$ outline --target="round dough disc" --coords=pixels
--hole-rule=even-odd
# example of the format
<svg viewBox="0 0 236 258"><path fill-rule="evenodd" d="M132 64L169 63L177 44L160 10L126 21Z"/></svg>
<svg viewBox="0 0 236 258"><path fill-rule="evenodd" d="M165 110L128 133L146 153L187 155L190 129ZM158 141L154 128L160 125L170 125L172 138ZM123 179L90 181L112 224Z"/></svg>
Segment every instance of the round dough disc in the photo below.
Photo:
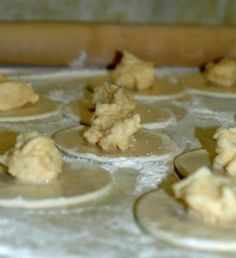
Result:
<svg viewBox="0 0 236 258"><path fill-rule="evenodd" d="M126 88L127 90L135 99L140 100L166 100L178 98L182 97L185 95L184 90L184 88L178 83L166 77L162 77L156 76L155 81L152 87L148 89L144 90L133 90ZM106 81L112 83L112 81L111 76L108 75L103 77L98 78L94 78L88 81L87 89L88 91L93 92L94 88L101 85Z"/></svg>
<svg viewBox="0 0 236 258"><path fill-rule="evenodd" d="M60 114L60 110L61 106L59 103L52 100L41 97L40 96L40 100L36 103L32 105L33 104L26 105L20 108L12 110L4 111L0 111L0 122L17 122L34 120L43 119Z"/></svg>
<svg viewBox="0 0 236 258"><path fill-rule="evenodd" d="M219 86L208 83L202 74L195 74L193 75L183 76L179 78L181 84L186 88L188 92L195 94L202 95L211 96L221 98L221 97L230 98L236 98L236 87L227 87Z"/></svg>
<svg viewBox="0 0 236 258"><path fill-rule="evenodd" d="M125 151L107 152L103 151L100 147L96 146L91 146L86 143L83 137L83 133L86 128L81 126L79 127L73 127L62 130L54 134L53 138L60 149L66 154L73 157L78 158L85 158L103 162L121 161L132 160L144 161L148 160L151 161L160 160L172 157L176 153L178 149L176 145L168 136L154 132L145 130L144 129L137 132L135 135L136 140L133 142L133 146L129 149Z"/></svg>
<svg viewBox="0 0 236 258"><path fill-rule="evenodd" d="M137 103L137 105L134 111L134 113L136 113L140 114L141 118L141 122L144 128L150 129L163 127L167 126L172 123L175 119L171 112L166 108L161 107L157 104L145 104ZM62 113L68 117L85 125L90 125L90 123L93 113L94 109L93 105L89 103L85 103L77 101L75 101L63 107Z"/></svg>
<svg viewBox="0 0 236 258"><path fill-rule="evenodd" d="M212 162L212 158L209 154L205 149L198 149L200 150L191 151L183 153L174 158L174 166L176 171L181 178L186 177L191 174L195 172L198 169L203 166L206 166L211 167Z"/></svg>
<svg viewBox="0 0 236 258"><path fill-rule="evenodd" d="M63 166L63 172L61 173L56 181L46 185L39 185L25 184L18 182L11 177L4 173L0 173L0 206L8 207L31 208L52 208L78 204L94 200L103 197L109 193L112 187L112 183L113 181L111 175L106 171L98 167L89 168L87 167L77 169L73 168L68 164L64 163Z"/></svg>
<svg viewBox="0 0 236 258"><path fill-rule="evenodd" d="M90 167L74 168L70 165L64 162L62 172L56 181L47 185L40 185L24 184L19 182L3 172L3 169L0 165L0 206L10 207L31 208L47 208L58 207L83 203L103 197L110 192L113 182L112 176L105 170L95 166L91 168ZM0 129L0 155L4 154L5 152L14 147L18 133L16 132L4 129Z"/></svg>
<svg viewBox="0 0 236 258"><path fill-rule="evenodd" d="M223 98L216 98L208 96L201 96L200 98L200 102L199 104L204 108L212 113L213 112L235 112L236 110L235 103L235 99Z"/></svg>
<svg viewBox="0 0 236 258"><path fill-rule="evenodd" d="M129 90L133 95L134 99L139 100L167 100L171 99L180 98L184 96L185 95L183 87L179 84L175 82L173 82L169 79L164 77L156 77L155 81L152 87L148 89L144 90L139 90L133 91L135 90Z"/></svg>
<svg viewBox="0 0 236 258"><path fill-rule="evenodd" d="M138 223L142 228L144 230L154 236L155 238L164 240L177 245L203 250L220 251L236 251L236 233L235 226L219 226L204 222L190 215L181 203L176 201L172 196L163 190L155 190L145 194L139 198L134 207L135 216Z"/></svg>

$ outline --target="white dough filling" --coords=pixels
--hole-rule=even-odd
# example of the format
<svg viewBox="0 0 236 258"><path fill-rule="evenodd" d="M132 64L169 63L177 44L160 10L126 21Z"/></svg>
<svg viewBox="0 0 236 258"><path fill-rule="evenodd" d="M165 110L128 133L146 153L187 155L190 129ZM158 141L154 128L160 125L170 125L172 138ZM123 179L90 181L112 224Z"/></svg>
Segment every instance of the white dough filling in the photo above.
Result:
<svg viewBox="0 0 236 258"><path fill-rule="evenodd" d="M223 172L227 174L227 175L234 176L236 175L236 128L219 128L213 136L216 141L216 156L213 162L213 167L215 170Z"/></svg>
<svg viewBox="0 0 236 258"><path fill-rule="evenodd" d="M173 185L174 192L176 197L184 201L190 210L194 211L194 213L201 217L204 220L209 222L223 224L232 223L236 223L236 188L232 183L230 177L217 176L212 173L207 167L201 167L193 174Z"/></svg>
<svg viewBox="0 0 236 258"><path fill-rule="evenodd" d="M51 139L36 132L32 131L23 133L17 136L17 140L14 148L10 150L2 156L0 162L5 165L8 169L8 173L14 177L19 180L27 183L40 184L45 184L50 182L57 178L57 177L61 171L62 163L62 159L60 153Z"/></svg>
<svg viewBox="0 0 236 258"><path fill-rule="evenodd" d="M35 93L30 83L25 82L21 81L6 81L0 77L0 110L4 111L6 110L10 110L14 109L19 108L26 105L27 104L32 104L36 103L39 99L39 95Z"/></svg>
<svg viewBox="0 0 236 258"><path fill-rule="evenodd" d="M217 64L211 63L209 63L206 67L205 71L204 72L205 78L210 82L219 86L226 87L230 87L235 86L236 80L236 60L227 58L225 58L216 63Z"/></svg>
<svg viewBox="0 0 236 258"><path fill-rule="evenodd" d="M150 88L153 84L155 79L155 74L154 65L151 63L142 60L136 57L130 53L125 51L124 50L123 55L121 62L116 66L116 67L112 73L112 76L113 82L119 85L132 89L142 90Z"/></svg>

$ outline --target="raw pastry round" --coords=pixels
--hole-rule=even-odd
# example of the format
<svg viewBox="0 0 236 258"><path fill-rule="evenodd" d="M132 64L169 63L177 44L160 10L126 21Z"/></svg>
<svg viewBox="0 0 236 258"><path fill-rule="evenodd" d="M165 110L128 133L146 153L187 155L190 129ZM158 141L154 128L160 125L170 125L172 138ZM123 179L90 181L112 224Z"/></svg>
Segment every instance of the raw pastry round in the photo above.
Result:
<svg viewBox="0 0 236 258"><path fill-rule="evenodd" d="M125 151L121 151L117 150L116 152L110 153L103 151L100 147L96 146L91 146L87 144L84 139L82 134L86 128L82 126L78 127L73 127L62 130L54 134L53 138L60 149L66 154L72 157L79 158L85 158L103 162L122 161L131 160L145 161L149 160L150 161L161 160L172 157L176 153L178 149L176 145L168 136L154 132L142 129L140 130L134 135L136 139L133 143L133 146L129 149Z"/></svg>
<svg viewBox="0 0 236 258"><path fill-rule="evenodd" d="M175 81L171 81L171 79L166 77L162 77L156 76L154 84L151 88L144 90L133 90L126 88L127 91L137 100L166 100L178 98L183 97L185 94L184 89L179 83ZM98 86L103 84L105 81L113 83L112 82L111 76L107 75L108 76L94 78L88 81L88 83L87 87L88 91L92 92L94 88Z"/></svg>
<svg viewBox="0 0 236 258"><path fill-rule="evenodd" d="M30 104L17 109L5 111L0 111L0 122L17 122L34 120L43 119L60 114L60 105L59 103L52 100L41 97L40 96L40 100L36 103L32 105Z"/></svg>
<svg viewBox="0 0 236 258"><path fill-rule="evenodd" d="M226 87L214 85L209 83L202 74L195 74L193 75L183 76L179 78L181 84L185 87L187 91L194 94L210 96L221 98L221 97L228 98L236 98L236 87L232 86L233 87Z"/></svg>
<svg viewBox="0 0 236 258"><path fill-rule="evenodd" d="M196 150L183 153L174 158L174 166L176 170L176 171L181 178L183 177L187 177L189 175L193 173L198 169L203 166L206 166L211 167L213 157L204 149L200 149Z"/></svg>
<svg viewBox="0 0 236 258"><path fill-rule="evenodd" d="M46 185L42 185L26 184L20 183L4 173L0 172L0 206L17 208L15 207L24 208L51 208L79 204L100 198L108 194L111 190L113 181L111 175L106 171L98 167L90 168L86 167L78 169L72 168L69 164L63 163L63 172L59 175L58 179L51 183Z"/></svg>
<svg viewBox="0 0 236 258"><path fill-rule="evenodd" d="M50 184L44 185L25 184L17 180L3 172L3 167L0 166L0 206L10 207L31 208L51 208L82 203L102 197L109 193L112 187L113 179L109 172L98 167L91 167L73 168L69 163L63 163L62 172L56 180ZM4 129L0 129L0 153L1 155L10 149L14 147L18 133Z"/></svg>
<svg viewBox="0 0 236 258"><path fill-rule="evenodd" d="M155 190L145 194L139 198L135 205L134 212L137 221L143 229L158 239L162 239L177 245L203 250L220 251L226 251L228 252L236 250L236 226L220 226L204 222L189 214L182 204L174 199L174 197L163 190Z"/></svg>
<svg viewBox="0 0 236 258"><path fill-rule="evenodd" d="M143 127L148 129L159 128L164 127L170 124L175 120L171 112L166 108L161 107L157 104L145 104L137 103L137 105L133 112L136 113L140 114L141 118L141 123ZM86 125L90 125L90 121L92 117L93 107L93 105L89 103L83 103L78 101L74 101L64 107L62 111L64 115L65 115L73 119L73 120L78 121L82 124Z"/></svg>
<svg viewBox="0 0 236 258"><path fill-rule="evenodd" d="M218 113L219 112L234 112L236 111L235 104L235 99L225 98L216 98L208 96L201 96L199 102L200 107L206 109L206 111L212 112L211 113L213 116L214 112Z"/></svg>
<svg viewBox="0 0 236 258"><path fill-rule="evenodd" d="M139 100L167 100L171 99L180 98L184 96L185 94L184 90L182 86L176 82L172 82L169 78L161 77L156 77L154 84L152 87L146 90L134 91L129 90L129 92L133 94L134 99Z"/></svg>

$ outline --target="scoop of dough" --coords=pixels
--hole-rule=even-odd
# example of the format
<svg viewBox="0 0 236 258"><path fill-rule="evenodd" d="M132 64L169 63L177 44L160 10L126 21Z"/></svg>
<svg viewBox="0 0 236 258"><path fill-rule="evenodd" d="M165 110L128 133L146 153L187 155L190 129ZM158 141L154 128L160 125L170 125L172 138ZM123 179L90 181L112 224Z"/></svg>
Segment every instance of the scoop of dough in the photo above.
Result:
<svg viewBox="0 0 236 258"><path fill-rule="evenodd" d="M45 184L55 179L61 171L62 163L62 159L60 153L51 139L36 132L26 132L21 134L17 137L17 141L14 148L2 156L0 162L8 167L8 173L14 177L20 180L28 183L41 184Z"/></svg>
<svg viewBox="0 0 236 258"><path fill-rule="evenodd" d="M124 90L122 87L114 84L110 84L106 82L101 87L97 87L94 92L93 97L93 103L98 104L96 103L106 104L110 104L114 103L118 104L122 107L127 109L130 111L134 110L135 106L135 103L130 97Z"/></svg>
<svg viewBox="0 0 236 258"><path fill-rule="evenodd" d="M205 78L210 82L219 86L228 87L230 87L236 84L236 60L226 58L224 59L223 59L219 62L215 64L213 63L209 63L206 67L205 71L204 72Z"/></svg>
<svg viewBox="0 0 236 258"><path fill-rule="evenodd" d="M30 83L13 81L1 81L1 77L0 79L0 110L9 110L21 107L29 103L32 104L36 103L39 99L39 97L34 91Z"/></svg>
<svg viewBox="0 0 236 258"><path fill-rule="evenodd" d="M113 81L117 84L131 89L135 89L142 90L150 88L153 85L155 77L155 73L153 64L144 61L139 59L131 54L125 51L123 54L123 57L121 61L116 67L112 73L112 77Z"/></svg>
<svg viewBox="0 0 236 258"><path fill-rule="evenodd" d="M103 149L107 151L113 151L118 148L123 151L130 147L133 139L133 135L140 127L140 114L131 114L126 112L122 109L120 105L116 104L97 104L95 113L90 128L84 132L84 138L88 143L93 145L97 144Z"/></svg>
<svg viewBox="0 0 236 258"><path fill-rule="evenodd" d="M214 139L216 139L216 154L217 154L213 162L213 167L215 170L222 171L229 175L233 176L236 175L236 128L219 128L214 135Z"/></svg>
<svg viewBox="0 0 236 258"><path fill-rule="evenodd" d="M216 176L206 167L202 167L193 174L187 178L173 185L174 192L176 197L182 200L186 203L188 207L206 221L214 223L222 223L220 224L232 223L236 221L236 191L235 187L231 184L231 180L227 177L220 176Z"/></svg>

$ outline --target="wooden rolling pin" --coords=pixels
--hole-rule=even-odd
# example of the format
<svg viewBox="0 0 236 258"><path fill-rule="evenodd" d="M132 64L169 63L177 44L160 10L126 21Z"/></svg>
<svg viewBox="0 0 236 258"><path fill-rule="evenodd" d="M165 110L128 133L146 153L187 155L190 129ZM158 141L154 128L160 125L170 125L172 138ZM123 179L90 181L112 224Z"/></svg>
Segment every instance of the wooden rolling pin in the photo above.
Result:
<svg viewBox="0 0 236 258"><path fill-rule="evenodd" d="M236 28L230 27L210 27L188 26L135 25L113 24L71 23L0 23L0 64L25 65L35 65L60 66L69 65L79 60L87 67L93 66L102 67L106 66L112 62L115 52L121 50L127 50L140 57L152 61L157 65L174 66L198 66L213 59L225 56L236 57Z"/></svg>

